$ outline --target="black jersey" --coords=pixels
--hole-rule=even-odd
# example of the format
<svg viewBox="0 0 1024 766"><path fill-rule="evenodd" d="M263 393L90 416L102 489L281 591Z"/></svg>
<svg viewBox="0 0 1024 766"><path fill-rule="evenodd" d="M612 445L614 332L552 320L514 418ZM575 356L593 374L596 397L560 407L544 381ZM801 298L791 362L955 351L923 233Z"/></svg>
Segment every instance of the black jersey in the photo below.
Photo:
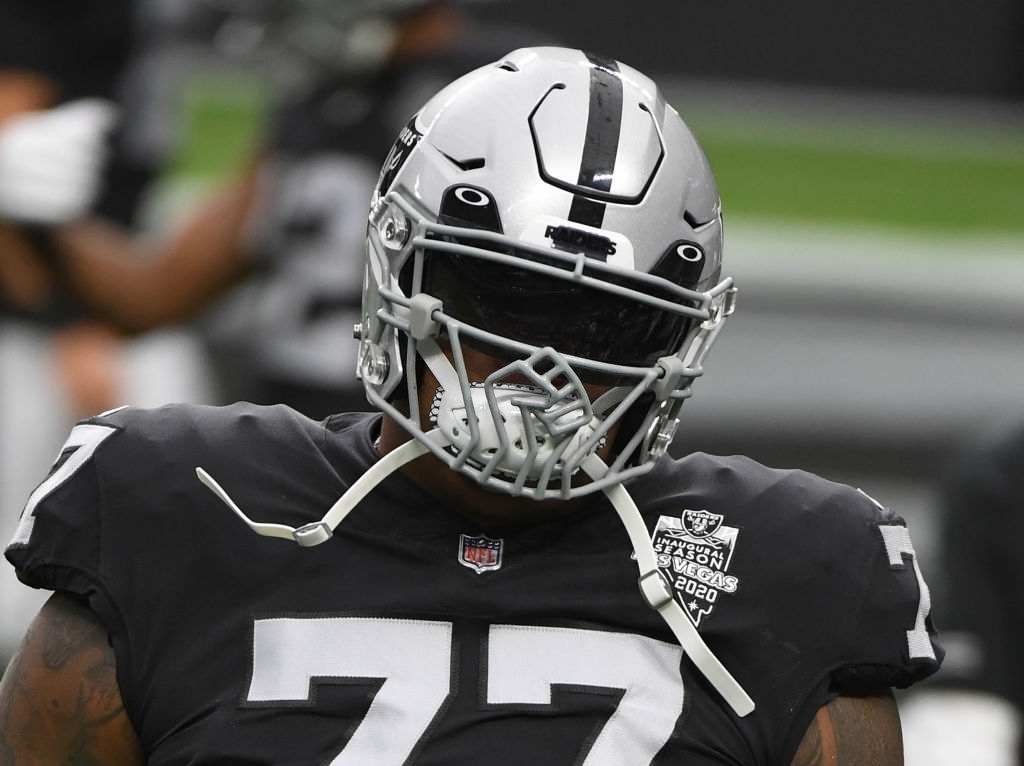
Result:
<svg viewBox="0 0 1024 766"><path fill-rule="evenodd" d="M638 591L636 563L620 522L602 497L586 508L523 528L489 528L454 512L398 473L373 490L325 543L312 549L255 535L196 479L195 466L206 468L252 519L297 526L317 520L376 459L372 443L380 417L345 414L317 424L284 407L260 408L245 404L224 408L182 406L118 411L77 426L56 466L30 500L7 556L27 584L84 595L111 632L122 695L150 764L299 764L440 766L461 763L611 766L745 764L787 764L815 711L838 693L861 693L910 684L936 670L943 654L933 640L926 593L903 522L856 491L800 471L771 470L744 458L697 455L659 462L652 474L628 485L653 534L659 561L707 643L758 705L751 715L738 719L692 665Z"/></svg>

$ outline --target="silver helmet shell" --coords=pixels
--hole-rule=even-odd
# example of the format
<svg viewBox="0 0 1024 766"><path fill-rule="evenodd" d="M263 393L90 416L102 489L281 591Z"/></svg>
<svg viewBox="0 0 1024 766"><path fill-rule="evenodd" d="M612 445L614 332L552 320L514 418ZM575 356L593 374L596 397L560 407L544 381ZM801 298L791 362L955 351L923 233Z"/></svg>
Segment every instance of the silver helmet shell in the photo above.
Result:
<svg viewBox="0 0 1024 766"><path fill-rule="evenodd" d="M454 82L434 97L406 126L385 163L370 210L359 371L370 401L393 417L447 463L493 489L540 499L585 494L647 471L671 441L681 403L734 302L732 280L720 280L723 238L720 198L710 167L696 139L650 78L621 63L569 48L521 49ZM460 349L463 343L479 344L510 363L483 381L468 380ZM422 359L443 385L429 418L441 433L430 438L418 406L417 359ZM584 460L614 434L616 452L606 475L586 481L577 473ZM493 302L507 285L510 303L495 310L476 304ZM592 401L583 380L606 383ZM459 289L458 280L472 273L476 289ZM538 309L533 280L550 299ZM439 336L451 346L451 357L439 351Z"/></svg>

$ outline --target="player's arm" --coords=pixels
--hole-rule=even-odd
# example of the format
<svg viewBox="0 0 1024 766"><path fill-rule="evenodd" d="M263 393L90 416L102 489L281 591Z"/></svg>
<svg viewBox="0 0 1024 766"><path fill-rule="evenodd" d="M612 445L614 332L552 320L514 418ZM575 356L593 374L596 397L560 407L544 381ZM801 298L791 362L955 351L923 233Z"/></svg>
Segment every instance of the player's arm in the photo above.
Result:
<svg viewBox="0 0 1024 766"><path fill-rule="evenodd" d="M107 766L143 764L144 758L136 735L124 709L116 677L115 659L106 631L89 608L73 597L57 593L51 597L32 623L20 648L0 682L0 766L37 766L74 763Z"/></svg>
<svg viewBox="0 0 1024 766"><path fill-rule="evenodd" d="M0 295L14 305L24 308L33 308L45 302L50 289L50 276L41 265L27 239L21 234L16 226L0 221ZM56 87L50 80L37 74L16 70L0 70L0 124L23 113L43 109L51 105L56 97Z"/></svg>
<svg viewBox="0 0 1024 766"><path fill-rule="evenodd" d="M45 112L54 95L54 87L43 77L0 71L0 124L26 114L37 116L16 135L7 136L8 152L0 151L0 219L54 225L74 221L52 231L57 254L64 257L64 272L77 299L128 331L141 331L191 318L236 278L244 267L239 243L255 194L258 175L255 162L250 170L203 206L178 236L153 249L118 228L95 219L76 220L76 214L93 196L103 153L93 145L103 137L110 117L100 105L81 102ZM52 278L19 228L0 222L0 289L9 301L26 308L36 307L48 298ZM52 160L41 170L35 154Z"/></svg>
<svg viewBox="0 0 1024 766"><path fill-rule="evenodd" d="M850 697L840 696L821 708L808 728L792 762L792 766L903 766L903 753L899 715L894 698L889 694L865 697Z"/></svg>
<svg viewBox="0 0 1024 766"><path fill-rule="evenodd" d="M21 113L47 108L56 100L57 89L54 83L48 78L39 74L26 71L0 68L0 123Z"/></svg>
<svg viewBox="0 0 1024 766"><path fill-rule="evenodd" d="M245 267L242 244L243 232L256 196L258 169L255 164L243 176L203 205L179 234L154 250L113 226L94 220L71 224L62 228L57 235L57 245L66 265L66 272L79 298L125 330L137 332L190 319L240 276Z"/></svg>

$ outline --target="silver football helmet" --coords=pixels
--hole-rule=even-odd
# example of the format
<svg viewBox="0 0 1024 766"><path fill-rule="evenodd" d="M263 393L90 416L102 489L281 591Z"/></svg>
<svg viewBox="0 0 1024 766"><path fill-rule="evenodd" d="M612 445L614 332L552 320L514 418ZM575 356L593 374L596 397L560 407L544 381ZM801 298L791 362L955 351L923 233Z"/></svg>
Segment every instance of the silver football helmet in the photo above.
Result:
<svg viewBox="0 0 1024 766"><path fill-rule="evenodd" d="M535 498L569 498L608 487L648 471L673 439L680 409L712 343L735 305L732 279L720 279L723 235L720 199L709 164L690 130L648 77L616 61L564 48L521 49L454 82L429 102L404 128L386 161L370 212L358 371L370 402L391 416L449 466L498 491ZM470 380L463 357L463 343L508 362L485 380ZM421 359L441 385L429 412L421 412L417 363ZM607 471L588 459L609 439L614 442Z"/></svg>

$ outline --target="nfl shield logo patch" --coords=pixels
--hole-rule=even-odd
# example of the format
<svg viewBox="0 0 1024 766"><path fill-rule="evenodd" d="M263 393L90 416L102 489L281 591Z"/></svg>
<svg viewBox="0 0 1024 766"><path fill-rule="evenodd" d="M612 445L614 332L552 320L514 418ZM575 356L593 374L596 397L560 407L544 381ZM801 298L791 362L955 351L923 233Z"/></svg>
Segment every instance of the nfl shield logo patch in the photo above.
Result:
<svg viewBox="0 0 1024 766"><path fill-rule="evenodd" d="M498 570L502 563L504 539L491 539L484 535L472 536L460 534L459 563L473 570L478 574L488 571Z"/></svg>

